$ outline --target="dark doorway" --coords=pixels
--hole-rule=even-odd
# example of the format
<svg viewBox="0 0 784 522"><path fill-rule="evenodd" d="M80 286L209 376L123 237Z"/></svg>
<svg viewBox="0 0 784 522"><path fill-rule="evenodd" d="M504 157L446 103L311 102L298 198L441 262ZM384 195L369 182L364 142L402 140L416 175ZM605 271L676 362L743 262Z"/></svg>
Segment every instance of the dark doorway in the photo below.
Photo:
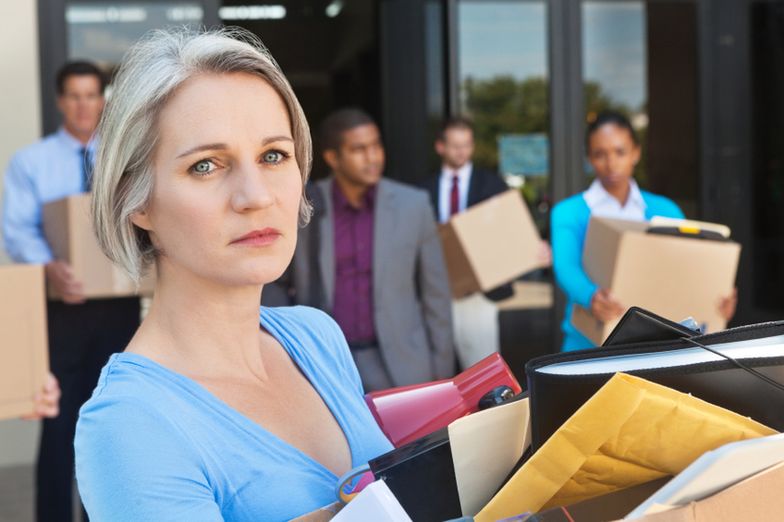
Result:
<svg viewBox="0 0 784 522"><path fill-rule="evenodd" d="M308 119L315 142L315 150L319 151L318 126L325 116L334 109L346 106L357 106L367 111L381 123L380 80L377 10L377 2L368 0L305 0L281 2L277 11L252 10L243 0L224 0L219 11L220 20L227 26L238 26L249 30L261 39L284 71L298 97ZM314 158L313 178L319 178L328 174L318 152Z"/></svg>

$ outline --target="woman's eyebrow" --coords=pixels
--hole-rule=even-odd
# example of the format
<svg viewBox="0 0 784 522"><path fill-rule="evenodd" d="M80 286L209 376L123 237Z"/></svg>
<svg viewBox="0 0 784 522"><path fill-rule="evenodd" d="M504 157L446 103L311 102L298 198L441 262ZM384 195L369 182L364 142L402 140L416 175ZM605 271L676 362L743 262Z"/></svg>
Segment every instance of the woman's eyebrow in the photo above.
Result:
<svg viewBox="0 0 784 522"><path fill-rule="evenodd" d="M179 158L198 152L209 150L224 150L228 148L227 144L221 143L214 143L210 144L206 144L197 146L193 148L189 149L182 153L176 157Z"/></svg>
<svg viewBox="0 0 784 522"><path fill-rule="evenodd" d="M262 142L262 146L265 146L271 143L281 141L288 141L293 143L294 140L289 136L281 135L277 136L273 136L265 138Z"/></svg>
<svg viewBox="0 0 784 522"><path fill-rule="evenodd" d="M185 151L177 156L177 158L181 158L197 152L200 152L208 150L224 150L228 148L228 145L224 143L213 143L209 144L205 144L194 147ZM271 143L282 141L288 141L293 143L294 140L289 136L282 135L266 137L262 142L262 146L265 146Z"/></svg>

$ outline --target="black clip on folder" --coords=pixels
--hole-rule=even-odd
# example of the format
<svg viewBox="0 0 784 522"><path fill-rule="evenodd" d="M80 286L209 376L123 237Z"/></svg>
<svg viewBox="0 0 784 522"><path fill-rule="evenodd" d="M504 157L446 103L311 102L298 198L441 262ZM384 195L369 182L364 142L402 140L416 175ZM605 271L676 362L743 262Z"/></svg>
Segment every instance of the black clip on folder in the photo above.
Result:
<svg viewBox="0 0 784 522"><path fill-rule="evenodd" d="M635 343L678 340L684 337L690 338L700 334L698 330L693 330L683 325L657 315L640 307L630 307L601 346L605 347L630 344Z"/></svg>
<svg viewBox="0 0 784 522"><path fill-rule="evenodd" d="M745 326L706 335L688 336L686 332L678 339L638 342L544 356L531 360L526 366L527 385L531 396L532 449L536 450L605 383L617 372L629 373L694 396L753 419L779 431L784 431L784 374L784 320Z"/></svg>

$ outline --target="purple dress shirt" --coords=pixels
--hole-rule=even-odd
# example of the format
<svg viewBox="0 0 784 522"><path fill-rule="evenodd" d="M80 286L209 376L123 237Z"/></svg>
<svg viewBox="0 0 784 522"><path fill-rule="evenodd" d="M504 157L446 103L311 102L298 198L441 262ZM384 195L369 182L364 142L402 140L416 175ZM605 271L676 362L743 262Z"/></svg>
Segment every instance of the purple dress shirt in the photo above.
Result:
<svg viewBox="0 0 784 522"><path fill-rule="evenodd" d="M376 187L372 187L365 193L360 207L356 208L348 201L337 183L333 183L332 198L334 213L335 287L332 315L342 330L349 343L376 343L373 308L372 265L374 211Z"/></svg>

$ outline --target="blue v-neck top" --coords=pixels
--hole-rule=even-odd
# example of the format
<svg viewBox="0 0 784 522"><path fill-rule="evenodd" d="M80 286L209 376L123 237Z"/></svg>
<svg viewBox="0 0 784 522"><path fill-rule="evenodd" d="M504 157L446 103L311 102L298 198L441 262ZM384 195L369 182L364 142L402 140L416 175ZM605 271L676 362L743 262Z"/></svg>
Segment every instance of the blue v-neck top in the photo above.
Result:
<svg viewBox="0 0 784 522"><path fill-rule="evenodd" d="M164 520L209 521L260 521L287 520L334 502L337 477L318 462L233 409L196 382L170 370L139 354L123 353L113 355L103 369L93 396L81 409L75 437L76 473L80 495L91 519L119 521ZM310 307L261 308L260 325L277 339L323 399L344 432L355 467L393 448L376 424L364 401L361 381L341 331L329 316Z"/></svg>

